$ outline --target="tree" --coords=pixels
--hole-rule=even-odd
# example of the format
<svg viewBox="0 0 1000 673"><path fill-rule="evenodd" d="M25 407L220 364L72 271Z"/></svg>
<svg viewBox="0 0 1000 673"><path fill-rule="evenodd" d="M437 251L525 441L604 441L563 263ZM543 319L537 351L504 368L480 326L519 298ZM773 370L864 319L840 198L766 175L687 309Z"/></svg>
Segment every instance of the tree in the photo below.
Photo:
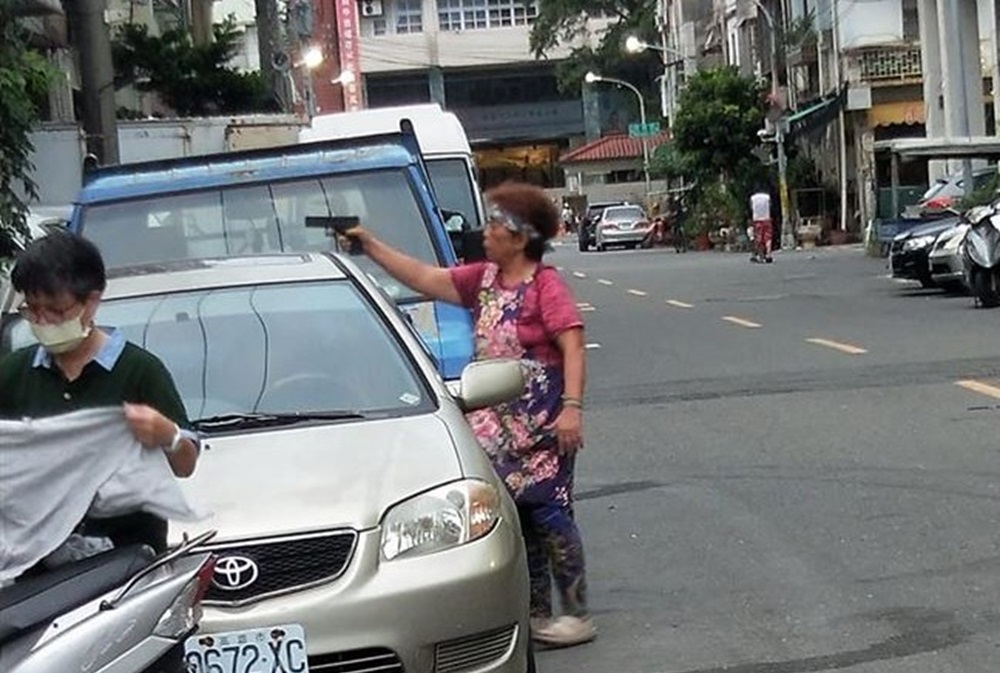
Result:
<svg viewBox="0 0 1000 673"><path fill-rule="evenodd" d="M697 177L721 176L725 179L736 177L748 164L761 165L753 151L759 144L757 133L764 125L763 89L753 78L739 76L737 69L728 67L700 71L690 78L680 97L674 125L674 141L678 151L689 156L691 163L700 173Z"/></svg>
<svg viewBox="0 0 1000 673"><path fill-rule="evenodd" d="M131 84L141 91L155 91L168 106L181 116L199 116L275 110L275 105L268 86L260 73L241 73L226 65L239 48L239 35L231 18L213 27L214 40L206 44L194 45L187 31L181 28L166 31L159 37L151 37L144 25L127 24L121 29L112 47L116 73L116 84L119 88Z"/></svg>
<svg viewBox="0 0 1000 673"><path fill-rule="evenodd" d="M624 45L627 36L635 35L653 42L658 41L654 22L656 2L649 0L538 0L538 13L530 34L530 49L537 59L546 58L552 50L559 46L570 46L570 56L556 64L556 73L561 89L571 91L578 90L586 71L593 70L608 75L625 77L643 70L647 75L640 84L646 85L662 72L661 56L654 52L638 55L625 54ZM602 33L595 48L583 41L588 37L588 18L597 16L611 17L609 25Z"/></svg>
<svg viewBox="0 0 1000 673"><path fill-rule="evenodd" d="M31 155L34 149L29 135L40 118L40 112L55 71L41 54L29 48L28 33L18 21L13 8L16 3L0 2L0 258L10 254L14 239L27 240L26 216L29 201L37 197L37 187L30 174L33 169Z"/></svg>

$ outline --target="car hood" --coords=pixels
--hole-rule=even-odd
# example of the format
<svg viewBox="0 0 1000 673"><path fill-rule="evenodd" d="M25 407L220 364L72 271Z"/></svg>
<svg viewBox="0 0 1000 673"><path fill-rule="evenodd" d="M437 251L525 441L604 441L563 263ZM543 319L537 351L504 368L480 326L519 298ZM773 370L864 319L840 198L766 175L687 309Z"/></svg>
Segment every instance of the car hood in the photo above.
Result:
<svg viewBox="0 0 1000 673"><path fill-rule="evenodd" d="M206 438L195 474L180 483L192 506L208 515L196 523L171 522L171 543L179 541L183 533L195 534L212 528L218 532L217 541L236 540L343 527L361 530L376 526L387 507L410 496L463 476L457 450L446 424L434 414L420 416L251 432Z"/></svg>
<svg viewBox="0 0 1000 673"><path fill-rule="evenodd" d="M904 238L913 238L928 235L932 235L936 236L945 231L955 226L960 221L958 217L948 217L925 224L916 226L907 231Z"/></svg>

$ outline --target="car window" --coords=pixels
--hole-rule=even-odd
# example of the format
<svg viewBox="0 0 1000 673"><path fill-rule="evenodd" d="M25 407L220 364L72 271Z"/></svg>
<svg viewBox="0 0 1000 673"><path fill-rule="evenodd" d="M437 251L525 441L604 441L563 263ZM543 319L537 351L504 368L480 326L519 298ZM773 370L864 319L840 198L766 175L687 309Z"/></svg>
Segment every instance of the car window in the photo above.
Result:
<svg viewBox="0 0 1000 673"><path fill-rule="evenodd" d="M936 197L947 185L949 181L942 179L938 179L922 196L921 200L926 201Z"/></svg>
<svg viewBox="0 0 1000 673"><path fill-rule="evenodd" d="M306 216L355 215L381 239L423 261L437 265L438 257L430 231L403 171L391 170L304 179L246 186L231 186L88 206L81 213L81 231L101 248L107 266L118 267L169 260L283 252L322 251L336 249L336 240L320 229L305 228ZM396 298L412 298L418 295L396 282L366 257L357 257L360 266Z"/></svg>
<svg viewBox="0 0 1000 673"><path fill-rule="evenodd" d="M128 339L160 357L174 378L191 419L231 413L354 410L369 414L401 414L429 408L431 398L402 346L373 307L350 282L295 283L195 291L103 301L96 322L121 328ZM34 342L28 325L20 319L11 319L4 345L14 349Z"/></svg>
<svg viewBox="0 0 1000 673"><path fill-rule="evenodd" d="M637 206L625 206L621 207L613 207L609 208L604 211L603 219L610 221L630 221L638 219L643 219L645 215L641 208Z"/></svg>
<svg viewBox="0 0 1000 673"><path fill-rule="evenodd" d="M467 222L475 229L481 228L482 224L479 220L479 214L475 198L475 187L472 181L466 161L456 158L447 159L428 159L426 164L439 206L443 209L460 212L464 215Z"/></svg>

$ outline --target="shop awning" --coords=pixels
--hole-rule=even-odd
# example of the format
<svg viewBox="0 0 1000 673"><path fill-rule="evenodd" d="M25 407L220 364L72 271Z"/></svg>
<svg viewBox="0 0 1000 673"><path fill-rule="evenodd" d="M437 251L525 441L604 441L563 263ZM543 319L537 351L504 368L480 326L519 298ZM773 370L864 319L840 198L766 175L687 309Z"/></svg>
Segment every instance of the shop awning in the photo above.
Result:
<svg viewBox="0 0 1000 673"><path fill-rule="evenodd" d="M926 116L924 104L921 100L916 102L908 101L878 103L867 111L868 125L873 128L900 124L905 125L925 124Z"/></svg>
<svg viewBox="0 0 1000 673"><path fill-rule="evenodd" d="M809 135L823 130L837 115L846 102L846 86L839 94L822 99L789 115L786 119L789 136L800 136Z"/></svg>
<svg viewBox="0 0 1000 673"><path fill-rule="evenodd" d="M990 136L972 136L970 137L938 138L910 138L881 141L874 143L874 151L887 151L903 158L947 159L970 158L1000 158L1000 137Z"/></svg>

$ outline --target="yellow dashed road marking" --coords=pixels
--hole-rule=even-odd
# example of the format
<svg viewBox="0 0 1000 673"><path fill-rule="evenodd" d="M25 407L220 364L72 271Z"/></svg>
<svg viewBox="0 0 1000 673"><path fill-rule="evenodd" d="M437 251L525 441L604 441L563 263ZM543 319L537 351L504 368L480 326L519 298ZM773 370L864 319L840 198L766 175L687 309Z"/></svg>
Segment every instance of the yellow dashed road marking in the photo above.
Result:
<svg viewBox="0 0 1000 673"><path fill-rule="evenodd" d="M854 355L865 354L868 352L866 349L856 346L835 341L819 338L810 338L805 341L818 345L833 349L848 354Z"/></svg>
<svg viewBox="0 0 1000 673"><path fill-rule="evenodd" d="M681 308L688 309L693 308L693 305L688 303L677 300L669 299L671 300L666 300L666 304L677 308Z"/></svg>
<svg viewBox="0 0 1000 673"><path fill-rule="evenodd" d="M729 322L742 327L749 328L759 328L763 326L761 324L737 317L733 316L723 316L722 320Z"/></svg>
<svg viewBox="0 0 1000 673"><path fill-rule="evenodd" d="M1000 388L981 382L973 380L964 380L956 382L956 385L970 391L991 397L996 399L1000 399Z"/></svg>

